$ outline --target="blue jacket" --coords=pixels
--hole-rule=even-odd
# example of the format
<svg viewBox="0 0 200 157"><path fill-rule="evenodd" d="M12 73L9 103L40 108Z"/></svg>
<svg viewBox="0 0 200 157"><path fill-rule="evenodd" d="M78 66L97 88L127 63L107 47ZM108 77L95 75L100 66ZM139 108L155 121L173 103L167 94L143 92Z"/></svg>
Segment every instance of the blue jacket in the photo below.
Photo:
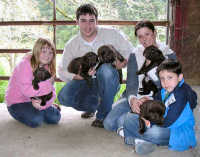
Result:
<svg viewBox="0 0 200 157"><path fill-rule="evenodd" d="M184 82L184 78L177 86L169 95L166 100L166 97L165 99L166 93L167 93L165 89L161 89L161 90L154 99L160 100L164 102L166 107L164 123L163 127L167 127L171 129L170 130L169 149L174 150L181 151L188 150L188 149L196 146L196 141L194 128L195 122L194 116L192 110L196 107L197 103L197 97L196 93L192 90L190 86L185 83Z"/></svg>

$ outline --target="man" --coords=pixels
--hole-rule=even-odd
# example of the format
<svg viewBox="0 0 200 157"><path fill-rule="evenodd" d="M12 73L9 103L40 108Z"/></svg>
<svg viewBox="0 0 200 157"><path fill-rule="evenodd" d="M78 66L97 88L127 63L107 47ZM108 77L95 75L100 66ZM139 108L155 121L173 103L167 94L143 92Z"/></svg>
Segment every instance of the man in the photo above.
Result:
<svg viewBox="0 0 200 157"><path fill-rule="evenodd" d="M112 107L114 97L117 92L119 88L119 76L117 70L107 64L103 64L97 71L97 77L94 81L93 88L88 88L86 83L80 75L75 75L71 74L67 71L67 67L69 63L73 58L82 56L89 51L97 53L98 48L103 45L111 44L127 59L122 63L120 64L121 68L126 67L128 55L134 50L131 44L118 30L107 28L101 28L97 26L98 22L98 13L96 8L90 4L83 4L77 9L76 14L76 18L77 24L80 28L80 32L73 38L66 43L63 54L61 62L58 69L58 74L60 79L66 82L68 82L59 93L58 98L61 104L71 107L84 112L81 116L83 118L87 118L92 117L97 109L96 118L92 123L92 126L97 127L103 127L103 121L111 109ZM79 93L84 93L83 95Z"/></svg>

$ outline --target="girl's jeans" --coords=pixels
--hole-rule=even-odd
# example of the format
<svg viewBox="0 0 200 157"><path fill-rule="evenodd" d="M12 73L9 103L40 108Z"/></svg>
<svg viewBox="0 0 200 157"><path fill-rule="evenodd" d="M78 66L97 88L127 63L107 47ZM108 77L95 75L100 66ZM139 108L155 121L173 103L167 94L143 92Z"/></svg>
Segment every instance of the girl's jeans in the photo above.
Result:
<svg viewBox="0 0 200 157"><path fill-rule="evenodd" d="M8 110L11 116L15 119L25 124L26 125L31 127L34 128L39 126L44 122L48 124L57 124L59 121L61 117L60 111L57 108L53 107L52 106L44 110L41 110L41 111L33 107L32 103L30 102L25 102L27 103L22 103L14 104L8 107Z"/></svg>
<svg viewBox="0 0 200 157"><path fill-rule="evenodd" d="M58 99L62 105L75 108L76 110L88 112L94 112L97 110L96 118L99 120L104 120L104 119L110 111L111 110L114 97L117 92L119 88L119 78L118 71L110 64L104 64L100 66L100 67L97 71L96 75L96 79L93 79L93 83L91 87L90 88L85 80L72 80L65 85L61 90L58 95Z"/></svg>
<svg viewBox="0 0 200 157"><path fill-rule="evenodd" d="M129 145L135 145L135 139L141 139L150 142L154 144L161 145L168 145L169 142L170 132L169 128L165 128L157 126L158 125L154 125L151 127L146 129L146 130L143 135L139 133L139 124L138 115L133 113L128 113L124 120L124 129L125 143Z"/></svg>

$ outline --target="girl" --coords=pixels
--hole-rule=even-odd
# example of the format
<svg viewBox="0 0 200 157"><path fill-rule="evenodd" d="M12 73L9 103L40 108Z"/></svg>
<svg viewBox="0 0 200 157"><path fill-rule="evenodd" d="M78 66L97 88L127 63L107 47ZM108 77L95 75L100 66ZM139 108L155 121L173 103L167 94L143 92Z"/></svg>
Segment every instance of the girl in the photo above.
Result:
<svg viewBox="0 0 200 157"><path fill-rule="evenodd" d="M61 117L59 109L53 105L53 101L55 100L56 96L55 89L53 85L56 71L55 67L55 63L56 51L54 46L48 39L39 38L36 42L31 53L25 56L19 64L15 68L9 82L5 97L7 105L8 110L10 114L13 118L26 125L35 128L42 124L43 121L49 124L57 124ZM39 83L39 89L37 90L33 89L32 81L34 78L33 74L38 67L43 67L49 71L52 77L50 79L43 81ZM31 97L35 97L49 94L49 93L53 92L52 98L43 106L41 106L41 99L31 99Z"/></svg>

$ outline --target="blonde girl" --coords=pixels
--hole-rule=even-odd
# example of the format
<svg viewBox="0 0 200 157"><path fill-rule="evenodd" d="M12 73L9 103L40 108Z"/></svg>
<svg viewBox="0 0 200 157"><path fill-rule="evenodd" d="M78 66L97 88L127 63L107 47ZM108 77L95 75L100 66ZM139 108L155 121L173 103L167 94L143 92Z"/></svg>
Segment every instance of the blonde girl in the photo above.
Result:
<svg viewBox="0 0 200 157"><path fill-rule="evenodd" d="M48 40L43 38L39 38L35 43L33 48L32 53L27 54L22 60L15 68L10 78L5 98L7 105L8 110L10 114L13 118L26 125L34 128L40 126L44 122L51 124L57 124L61 117L59 109L53 105L53 103L56 97L55 89L53 85L56 71L55 68L55 63L56 53L55 46ZM33 73L38 67L43 67L50 72L52 77L47 80L39 82L39 89L37 90L33 89L32 81L34 78ZM41 106L41 99L31 99L31 97L36 97L46 95L52 92L53 94L52 98L43 106Z"/></svg>

